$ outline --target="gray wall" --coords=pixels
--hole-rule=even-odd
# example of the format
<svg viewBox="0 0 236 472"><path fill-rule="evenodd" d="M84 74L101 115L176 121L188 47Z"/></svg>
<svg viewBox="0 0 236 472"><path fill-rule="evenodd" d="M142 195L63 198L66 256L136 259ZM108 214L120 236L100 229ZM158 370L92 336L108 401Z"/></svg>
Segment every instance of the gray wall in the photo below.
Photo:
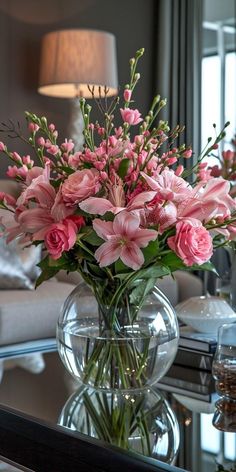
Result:
<svg viewBox="0 0 236 472"><path fill-rule="evenodd" d="M40 47L40 41L42 36L49 31L66 28L92 28L111 32L116 36L117 42L119 82L121 86L127 82L129 71L129 60L140 47L145 47L146 51L140 65L142 80L135 95L137 105L144 114L146 112L155 88L152 82L152 63L154 28L154 0L101 0L0 0L0 122L10 119L21 122L24 129L24 110L28 110L40 115L46 115L50 122L55 122L63 140L67 135L67 125L70 114L70 104L68 100L41 96L37 93ZM12 151L17 149L19 153L27 151L21 143L6 140L0 133L0 140L7 142ZM9 161L0 154L0 177L4 177Z"/></svg>

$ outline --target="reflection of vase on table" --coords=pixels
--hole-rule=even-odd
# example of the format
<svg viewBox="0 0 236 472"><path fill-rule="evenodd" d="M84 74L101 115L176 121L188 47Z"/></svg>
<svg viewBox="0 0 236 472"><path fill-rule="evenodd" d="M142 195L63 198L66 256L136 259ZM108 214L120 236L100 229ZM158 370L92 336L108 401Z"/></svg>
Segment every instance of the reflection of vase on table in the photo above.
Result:
<svg viewBox="0 0 236 472"><path fill-rule="evenodd" d="M59 420L59 424L81 433L94 437L125 449L158 459L171 464L173 463L178 452L179 444L179 427L174 413L167 402L159 391L155 388L139 390L131 393L111 392L96 390L88 387L82 386L69 398L62 411Z"/></svg>

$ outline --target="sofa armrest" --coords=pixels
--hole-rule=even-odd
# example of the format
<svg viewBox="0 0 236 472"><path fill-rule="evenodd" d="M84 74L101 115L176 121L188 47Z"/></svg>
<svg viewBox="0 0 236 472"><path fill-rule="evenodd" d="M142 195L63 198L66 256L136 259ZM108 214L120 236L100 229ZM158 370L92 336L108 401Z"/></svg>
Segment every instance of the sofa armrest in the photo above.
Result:
<svg viewBox="0 0 236 472"><path fill-rule="evenodd" d="M82 278L78 272L72 272L68 273L64 270L61 270L56 276L56 277L58 281L74 285L78 285L82 280Z"/></svg>
<svg viewBox="0 0 236 472"><path fill-rule="evenodd" d="M177 283L178 287L178 302L180 302L191 297L204 295L203 294L203 283L201 279L197 276L189 272L181 271L177 271L174 273L174 277Z"/></svg>

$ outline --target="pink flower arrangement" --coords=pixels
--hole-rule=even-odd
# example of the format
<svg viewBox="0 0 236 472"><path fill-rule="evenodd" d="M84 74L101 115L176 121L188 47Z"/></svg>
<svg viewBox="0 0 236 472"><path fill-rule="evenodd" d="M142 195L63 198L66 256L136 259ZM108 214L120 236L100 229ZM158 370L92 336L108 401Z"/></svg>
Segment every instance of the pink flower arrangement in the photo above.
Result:
<svg viewBox="0 0 236 472"><path fill-rule="evenodd" d="M202 168L199 169L198 176L200 180L207 180L213 177L217 178L218 177L222 177L226 180L231 181L230 195L235 198L236 194L236 184L235 186L236 178L236 136L231 139L231 143L232 149L228 149L223 151L217 155L213 154L218 160L218 163L213 166L208 166L207 161L201 164ZM216 150L219 148L215 146L213 149Z"/></svg>
<svg viewBox="0 0 236 472"><path fill-rule="evenodd" d="M81 108L84 120L84 148L76 153L72 140L65 140L60 146L57 141L58 133L54 124L48 124L45 117L40 118L31 113L26 113L29 134L28 140L36 157L21 156L15 151L10 151L4 143L0 141L0 151L8 156L13 165L8 168L7 175L21 183L22 192L17 200L0 192L0 206L14 214L14 224L6 229L8 241L17 236L29 244L42 243L48 254L42 265L43 270L40 281L54 274L58 269L78 270L88 278L93 276L113 278L125 273L128 277L132 272L147 270L158 267L160 275L168 273L180 268L210 267L208 263L216 246L221 245L235 237L236 204L230 195L230 188L221 171L213 168L207 174L202 159L218 146L218 142L225 136L223 129L194 166L199 178L191 184L187 178L190 173L184 170L184 161L192 157L191 146L173 144L183 129L178 125L171 131L167 122L157 119L158 114L167 102L156 95L145 118L136 108L132 108L134 89L140 78L136 71L137 63L144 50L139 50L131 61L131 79L123 94L123 105L120 109L120 122L116 128L113 122L115 109L118 105L119 98L114 99L109 106L98 103L103 112L102 123L90 122L91 107L81 98ZM235 153L227 151L224 155L225 168L231 166L233 179ZM139 124L135 136L131 137L130 128L134 129ZM15 130L7 129L8 133L12 131L15 135L22 136Z"/></svg>

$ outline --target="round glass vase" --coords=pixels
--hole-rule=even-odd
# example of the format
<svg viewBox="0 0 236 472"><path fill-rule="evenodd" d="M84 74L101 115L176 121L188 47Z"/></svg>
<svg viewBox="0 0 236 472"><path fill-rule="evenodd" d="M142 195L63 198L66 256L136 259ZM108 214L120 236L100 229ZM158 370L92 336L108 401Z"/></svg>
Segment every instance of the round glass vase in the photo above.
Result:
<svg viewBox="0 0 236 472"><path fill-rule="evenodd" d="M139 280L131 290L126 290L119 298L112 297L112 287L108 287L106 292L102 292L102 298L98 295L102 290L93 283L93 290L83 282L78 285L65 301L58 321L57 332L57 339L59 354L65 366L70 373L83 384L97 389L122 390L141 389L158 381L166 372L174 360L178 344L178 324L175 312L165 295L155 286L148 292L148 280ZM140 291L144 294L140 299Z"/></svg>

